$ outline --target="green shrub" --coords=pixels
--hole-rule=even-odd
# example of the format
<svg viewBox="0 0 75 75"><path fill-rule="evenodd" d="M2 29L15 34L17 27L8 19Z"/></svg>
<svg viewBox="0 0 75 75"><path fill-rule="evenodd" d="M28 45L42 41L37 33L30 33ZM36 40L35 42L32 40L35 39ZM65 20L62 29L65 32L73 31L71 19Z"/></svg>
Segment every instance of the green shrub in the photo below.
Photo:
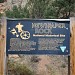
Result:
<svg viewBox="0 0 75 75"><path fill-rule="evenodd" d="M27 68L26 65L18 63L12 62L9 61L8 64L8 72L9 74L7 75L34 75L32 71Z"/></svg>
<svg viewBox="0 0 75 75"><path fill-rule="evenodd" d="M67 66L64 64L62 64L61 67L64 68Z"/></svg>
<svg viewBox="0 0 75 75"><path fill-rule="evenodd" d="M29 11L26 7L22 8L21 6L17 7L18 6L13 6L12 10L6 10L5 13L8 18L29 18Z"/></svg>
<svg viewBox="0 0 75 75"><path fill-rule="evenodd" d="M0 13L0 18L4 15Z"/></svg>
<svg viewBox="0 0 75 75"><path fill-rule="evenodd" d="M3 3L4 1L5 0L0 0L0 3Z"/></svg>

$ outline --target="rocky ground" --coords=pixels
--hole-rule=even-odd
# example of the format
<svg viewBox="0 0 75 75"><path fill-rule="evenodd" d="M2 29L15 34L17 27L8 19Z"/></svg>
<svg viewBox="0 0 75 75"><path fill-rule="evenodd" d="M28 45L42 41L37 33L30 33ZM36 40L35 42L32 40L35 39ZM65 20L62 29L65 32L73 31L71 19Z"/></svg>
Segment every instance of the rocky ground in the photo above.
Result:
<svg viewBox="0 0 75 75"><path fill-rule="evenodd" d="M36 74L34 75L68 75L68 63L67 56L59 56L57 55L58 56L53 55L55 56L47 55L43 55L37 56L39 55L35 56L29 55L26 56L26 55L19 57L18 56L18 55L14 57L13 55L11 56L10 54L9 59L15 61L16 62L20 62L18 63L24 64L31 70ZM33 58L34 58L34 59L33 60Z"/></svg>

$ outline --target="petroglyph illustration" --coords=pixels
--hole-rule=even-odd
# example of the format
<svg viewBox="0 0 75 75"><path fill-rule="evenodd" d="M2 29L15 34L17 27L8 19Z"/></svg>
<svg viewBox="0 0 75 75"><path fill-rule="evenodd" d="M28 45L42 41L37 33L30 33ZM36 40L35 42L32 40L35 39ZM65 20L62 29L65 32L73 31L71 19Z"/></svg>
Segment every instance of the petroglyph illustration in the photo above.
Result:
<svg viewBox="0 0 75 75"><path fill-rule="evenodd" d="M22 26L19 22L17 26L16 24L16 28L18 29L18 32L22 32L23 30L22 31L23 24Z"/></svg>
<svg viewBox="0 0 75 75"><path fill-rule="evenodd" d="M13 35L17 34L16 30L14 28L10 31Z"/></svg>
<svg viewBox="0 0 75 75"><path fill-rule="evenodd" d="M29 39L30 37L30 33L27 31L22 31L22 33L20 35L22 39Z"/></svg>
<svg viewBox="0 0 75 75"><path fill-rule="evenodd" d="M19 37L20 35L21 39L29 39L30 37L30 33L27 31L25 31L21 28L25 27L20 23L17 23L19 24L14 27L16 28L13 28L10 32L14 35L16 35L16 37ZM18 31L17 32L17 30L18 30Z"/></svg>

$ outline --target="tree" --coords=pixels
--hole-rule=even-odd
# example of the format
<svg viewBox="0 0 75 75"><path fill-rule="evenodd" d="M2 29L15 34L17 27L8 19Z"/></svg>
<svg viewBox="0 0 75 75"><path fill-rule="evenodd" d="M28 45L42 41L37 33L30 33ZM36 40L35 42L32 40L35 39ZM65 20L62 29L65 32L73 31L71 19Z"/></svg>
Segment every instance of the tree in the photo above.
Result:
<svg viewBox="0 0 75 75"><path fill-rule="evenodd" d="M29 0L28 4L28 8L29 7L31 8L29 9L32 16L30 17L35 18L69 18L70 17L72 12L74 12L75 8L74 10L75 6L75 0Z"/></svg>
<svg viewBox="0 0 75 75"><path fill-rule="evenodd" d="M71 12L74 12L75 5L74 7L75 3L75 0L56 0L53 2L53 6L58 9L57 10L56 14L58 18L69 18L71 16Z"/></svg>
<svg viewBox="0 0 75 75"><path fill-rule="evenodd" d="M22 8L21 5L19 7L15 6L14 6L12 10L8 10L6 11L6 15L7 17L18 18L50 18L48 19L53 18L69 18L73 12L74 15L75 9L75 0L28 0L27 5L26 3L25 7Z"/></svg>
<svg viewBox="0 0 75 75"><path fill-rule="evenodd" d="M31 16L31 18L44 18L44 13L47 6L49 2L49 0L29 0L28 4L27 2L27 8L28 6Z"/></svg>
<svg viewBox="0 0 75 75"><path fill-rule="evenodd" d="M13 18L14 16L13 15L13 11L12 10L8 10L6 11L5 12L5 13L8 18Z"/></svg>
<svg viewBox="0 0 75 75"><path fill-rule="evenodd" d="M4 0L0 0L0 3L4 2Z"/></svg>
<svg viewBox="0 0 75 75"><path fill-rule="evenodd" d="M5 12L7 17L12 18L28 18L29 16L29 12L27 8L26 7L22 8L21 6L17 7L18 6L13 6L12 10L6 10Z"/></svg>

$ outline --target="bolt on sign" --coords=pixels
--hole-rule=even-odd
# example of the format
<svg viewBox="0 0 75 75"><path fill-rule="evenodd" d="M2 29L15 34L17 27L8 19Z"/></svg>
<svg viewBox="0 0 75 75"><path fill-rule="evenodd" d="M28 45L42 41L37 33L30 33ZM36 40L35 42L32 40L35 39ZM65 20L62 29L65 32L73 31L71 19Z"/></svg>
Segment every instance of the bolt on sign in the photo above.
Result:
<svg viewBox="0 0 75 75"><path fill-rule="evenodd" d="M41 20L37 19L39 20L33 19L7 19L7 36L6 41L7 39L6 44L7 42L6 47L6 53L9 54L46 54L61 55L69 55L70 53L70 21L65 19L64 20L60 19L62 20L55 19L51 20L53 19L39 19Z"/></svg>

